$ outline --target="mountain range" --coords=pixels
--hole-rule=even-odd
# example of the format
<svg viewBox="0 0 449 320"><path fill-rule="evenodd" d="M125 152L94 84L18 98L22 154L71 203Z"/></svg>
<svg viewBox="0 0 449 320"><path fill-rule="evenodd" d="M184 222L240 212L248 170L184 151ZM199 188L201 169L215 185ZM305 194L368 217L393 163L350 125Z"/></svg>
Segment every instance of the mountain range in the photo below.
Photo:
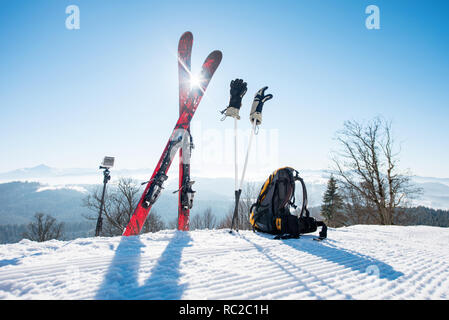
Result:
<svg viewBox="0 0 449 320"><path fill-rule="evenodd" d="M88 209L82 206L82 200L92 189L100 186L103 179L102 171L97 169L74 168L66 169L53 168L45 165L40 165L35 167L20 169L0 174L0 224L18 224L27 223L36 212L43 212L51 214L62 221L75 222L82 220L82 215L92 214ZM199 177L191 176L195 181L194 188L196 193L192 215L200 213L210 206L218 219L223 217L232 209L234 193L234 178L221 178ZM441 178L413 176L413 182L424 191L422 195L414 204L439 209L449 209L449 179ZM309 197L309 207L319 206L324 192L329 174L324 170L302 170L301 175L305 181ZM163 214L162 218L167 222L177 217L177 194L172 193L178 189L177 173L172 173L165 185L166 190L156 204L154 210ZM120 170L111 170L112 179L109 187L113 187L120 177L130 177L140 181L146 181L153 170L147 169ZM262 184L263 180L251 182L258 191Z"/></svg>

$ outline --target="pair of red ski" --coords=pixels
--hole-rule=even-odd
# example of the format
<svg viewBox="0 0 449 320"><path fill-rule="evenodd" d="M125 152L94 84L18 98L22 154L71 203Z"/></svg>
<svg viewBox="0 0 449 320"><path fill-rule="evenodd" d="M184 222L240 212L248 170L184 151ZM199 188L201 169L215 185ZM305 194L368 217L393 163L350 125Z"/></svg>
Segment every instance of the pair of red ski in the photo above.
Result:
<svg viewBox="0 0 449 320"><path fill-rule="evenodd" d="M179 97L180 115L164 150L136 208L123 234L125 236L138 235L141 230L153 204L156 202L163 188L163 184L167 177L167 172L176 153L180 149L178 211L178 230L189 231L189 211L192 205L193 193L191 187L192 183L190 180L190 150L191 146L190 123L209 83L220 63L222 58L222 53L217 50L210 53L203 64L198 85L191 87L191 55L193 40L193 36L191 32L185 32L181 37L179 42L178 49L179 87Z"/></svg>

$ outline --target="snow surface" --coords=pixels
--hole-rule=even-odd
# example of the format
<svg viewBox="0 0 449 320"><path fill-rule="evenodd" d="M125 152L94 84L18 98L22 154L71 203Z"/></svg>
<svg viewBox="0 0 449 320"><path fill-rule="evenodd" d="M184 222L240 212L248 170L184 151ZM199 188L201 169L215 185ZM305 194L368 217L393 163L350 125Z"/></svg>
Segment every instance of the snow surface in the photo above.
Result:
<svg viewBox="0 0 449 320"><path fill-rule="evenodd" d="M24 240L15 244L0 245L0 299L449 299L449 229L423 226L402 227L398 226L358 226L328 230L329 239L321 242L313 241L313 235L304 235L301 239L273 240L271 236L244 230L237 234L229 234L228 230L208 230L185 232L169 230L133 237L87 238L70 241L51 241L40 243Z"/></svg>

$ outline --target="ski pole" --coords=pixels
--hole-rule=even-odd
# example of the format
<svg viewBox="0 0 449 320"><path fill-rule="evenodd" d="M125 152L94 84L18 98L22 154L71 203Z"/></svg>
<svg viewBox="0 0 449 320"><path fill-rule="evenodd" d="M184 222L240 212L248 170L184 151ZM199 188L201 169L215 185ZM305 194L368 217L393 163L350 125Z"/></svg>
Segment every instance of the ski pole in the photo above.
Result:
<svg viewBox="0 0 449 320"><path fill-rule="evenodd" d="M235 201L235 205L232 223L231 224L231 232L230 230L231 233L234 225L234 221L236 220L237 224L237 226L235 230L238 232L238 223L239 219L238 210L240 198L242 191L243 184L247 166L252 140L254 135L256 126L256 122L254 122L253 125L250 135L249 142L247 149L244 165L242 175L240 182L239 188L237 188L237 183L236 181ZM236 174L237 176L237 172L236 170Z"/></svg>
<svg viewBox="0 0 449 320"><path fill-rule="evenodd" d="M238 190L238 119L236 118L234 118L234 157L235 181L235 190Z"/></svg>
<svg viewBox="0 0 449 320"><path fill-rule="evenodd" d="M262 120L262 114L263 104L268 100L272 99L273 95L271 94L265 95L265 91L269 87L264 87L256 93L253 103L250 115L250 121L252 124L252 128L247 149L243 171L239 189L235 191L235 205L233 217L231 224L231 228L230 233L231 233L234 226L234 221L237 220L237 228L235 229L238 233L239 205L239 202L242 191L244 179L248 162L249 155L253 137L255 133L257 126L261 124Z"/></svg>
<svg viewBox="0 0 449 320"><path fill-rule="evenodd" d="M245 94L247 90L247 83L240 79L236 79L231 81L230 86L230 99L228 107L221 112L225 116L221 119L224 120L227 116L234 117L234 154L235 188L235 204L234 213L231 225L231 233L233 227L236 216L235 210L239 211L238 210L238 205L240 194L238 187L238 121L240 119L239 112L242 105L242 99Z"/></svg>
<svg viewBox="0 0 449 320"><path fill-rule="evenodd" d="M241 191L238 186L238 127L238 119L234 117L234 155L235 183L235 204L232 222L231 223L231 228L230 233L232 233L232 231L234 224L235 220L237 220L237 226L238 224L238 207Z"/></svg>
<svg viewBox="0 0 449 320"><path fill-rule="evenodd" d="M245 175L248 161L250 150L254 134L255 134L255 130L257 125L256 122L253 122L252 130L251 131L246 155L243 169L242 176L240 182L240 190L242 189Z"/></svg>

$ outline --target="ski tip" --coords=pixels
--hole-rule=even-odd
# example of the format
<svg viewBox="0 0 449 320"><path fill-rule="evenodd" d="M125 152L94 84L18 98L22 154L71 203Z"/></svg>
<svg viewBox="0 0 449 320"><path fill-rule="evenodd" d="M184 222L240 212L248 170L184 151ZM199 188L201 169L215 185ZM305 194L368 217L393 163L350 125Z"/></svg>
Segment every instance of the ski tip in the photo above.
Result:
<svg viewBox="0 0 449 320"><path fill-rule="evenodd" d="M183 33L181 37L181 39L193 39L193 35L192 32L188 31L187 31Z"/></svg>
<svg viewBox="0 0 449 320"><path fill-rule="evenodd" d="M217 50L215 50L209 54L205 60L204 65L208 65L208 64L216 66L212 69L216 69L220 64L223 56L221 51Z"/></svg>
<svg viewBox="0 0 449 320"><path fill-rule="evenodd" d="M223 56L221 51L219 50L214 50L209 54L205 60L206 61L210 60L221 61L222 57Z"/></svg>
<svg viewBox="0 0 449 320"><path fill-rule="evenodd" d="M215 50L211 52L209 56L213 56L220 59L221 60L223 55L221 51L219 50Z"/></svg>
<svg viewBox="0 0 449 320"><path fill-rule="evenodd" d="M186 65L187 63L189 70L190 68L190 57L192 49L193 40L193 36L191 32L187 31L180 37L178 45L178 58L181 52L185 57L182 59L186 60Z"/></svg>

